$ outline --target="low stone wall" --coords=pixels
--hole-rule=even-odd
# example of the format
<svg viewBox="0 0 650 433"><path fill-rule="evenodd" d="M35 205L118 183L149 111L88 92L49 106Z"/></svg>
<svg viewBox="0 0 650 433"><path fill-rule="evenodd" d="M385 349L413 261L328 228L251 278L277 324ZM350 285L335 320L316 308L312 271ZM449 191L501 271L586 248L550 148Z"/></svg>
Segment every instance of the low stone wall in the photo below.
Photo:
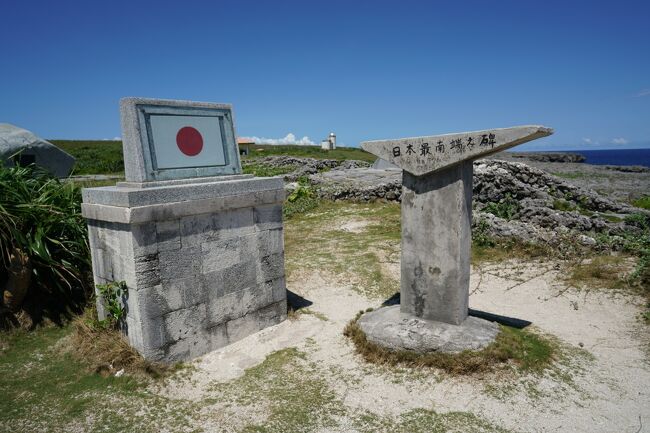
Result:
<svg viewBox="0 0 650 433"><path fill-rule="evenodd" d="M129 289L125 303L127 310L124 331L132 345L148 359L170 362L190 359L229 344L286 318L286 295L282 214L283 188L281 179L249 179L145 189L125 188L96 188L84 191L84 214L89 220L89 235L95 283L100 284L112 281L125 281ZM98 303L100 316L104 314L101 298ZM156 196L155 201L136 198ZM143 206L123 205L135 201Z"/></svg>

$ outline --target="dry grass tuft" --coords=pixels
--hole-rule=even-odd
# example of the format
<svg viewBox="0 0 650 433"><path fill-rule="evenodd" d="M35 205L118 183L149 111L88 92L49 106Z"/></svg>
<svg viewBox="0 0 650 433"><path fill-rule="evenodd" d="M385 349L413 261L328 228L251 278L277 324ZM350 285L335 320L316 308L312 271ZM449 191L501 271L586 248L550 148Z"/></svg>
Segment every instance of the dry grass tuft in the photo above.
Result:
<svg viewBox="0 0 650 433"><path fill-rule="evenodd" d="M453 375L468 375L491 372L509 365L514 365L522 370L540 372L547 368L556 357L557 347L551 341L530 332L509 327L501 326L501 330L495 341L483 350L477 351L465 351L457 354L439 353L422 354L410 351L392 351L367 340L366 336L357 323L363 312L361 312L344 328L344 334L352 340L358 353L368 362L381 365L402 366L418 368L436 368Z"/></svg>
<svg viewBox="0 0 650 433"><path fill-rule="evenodd" d="M633 266L624 256L614 255L602 255L577 262L571 267L571 271L567 276L566 280L569 285L579 288L598 289L613 289L618 290L631 288L627 277L631 273Z"/></svg>
<svg viewBox="0 0 650 433"><path fill-rule="evenodd" d="M107 376L123 369L127 373L138 375L144 375L152 377L159 377L172 369L170 366L145 360L136 350L129 345L119 330L109 327L102 326L96 319L96 311L94 307L89 307L84 313L73 320L72 325L74 331L72 335L72 354L81 361L86 364L97 373L103 376Z"/></svg>

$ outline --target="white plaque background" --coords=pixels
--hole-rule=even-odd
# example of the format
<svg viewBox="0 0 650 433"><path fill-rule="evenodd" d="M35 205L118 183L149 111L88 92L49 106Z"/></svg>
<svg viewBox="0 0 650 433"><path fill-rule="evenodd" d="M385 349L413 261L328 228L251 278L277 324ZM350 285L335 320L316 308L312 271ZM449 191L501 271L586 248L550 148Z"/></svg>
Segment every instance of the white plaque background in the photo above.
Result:
<svg viewBox="0 0 650 433"><path fill-rule="evenodd" d="M161 115L150 115L150 122L157 169L215 166L224 166L226 163L225 159L219 118L210 116ZM177 144L176 139L177 131L186 126L190 126L198 130L203 138L203 147L200 153L194 156L189 156L182 153Z"/></svg>

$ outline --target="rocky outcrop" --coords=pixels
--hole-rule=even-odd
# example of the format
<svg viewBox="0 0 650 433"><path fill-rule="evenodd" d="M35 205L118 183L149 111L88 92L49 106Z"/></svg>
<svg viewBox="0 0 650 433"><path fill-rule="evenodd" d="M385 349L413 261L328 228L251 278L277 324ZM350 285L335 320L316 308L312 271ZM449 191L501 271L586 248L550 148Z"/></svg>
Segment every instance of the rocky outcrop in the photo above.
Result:
<svg viewBox="0 0 650 433"><path fill-rule="evenodd" d="M637 228L625 222L625 215L648 212L607 198L594 191L576 186L566 180L522 163L494 160L479 160L474 163L473 192L474 221L484 220L483 226L493 237L514 237L528 241L540 241L549 242L560 234L575 233L577 242L586 245L595 244L594 236L601 233L615 236ZM322 173L309 177L317 185L321 197L334 200L370 201L380 199L392 201L401 201L401 170L350 169Z"/></svg>
<svg viewBox="0 0 650 433"><path fill-rule="evenodd" d="M581 163L586 161L586 157L578 153L552 152L542 152L536 153L530 152L523 152L519 153L515 152L507 152L514 158L523 159L541 162L551 162L574 163Z"/></svg>
<svg viewBox="0 0 650 433"><path fill-rule="evenodd" d="M285 181L292 182L304 176L309 176L323 171L332 170L345 170L365 167L369 167L369 163L363 161L353 160L344 160L305 158L301 158L289 156L270 156L262 158L247 160L243 165L254 163L254 164L263 165L274 168L294 167L294 170L284 176Z"/></svg>

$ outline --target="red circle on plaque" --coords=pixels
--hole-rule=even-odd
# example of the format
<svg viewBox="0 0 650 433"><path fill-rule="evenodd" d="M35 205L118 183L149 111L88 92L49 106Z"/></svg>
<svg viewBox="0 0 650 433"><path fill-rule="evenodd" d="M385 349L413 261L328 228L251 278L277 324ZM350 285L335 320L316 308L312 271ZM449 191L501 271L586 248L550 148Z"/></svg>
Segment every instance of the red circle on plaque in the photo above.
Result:
<svg viewBox="0 0 650 433"><path fill-rule="evenodd" d="M188 156L193 156L197 155L202 151L203 145L203 138L198 130L190 126L185 126L178 131L176 137L176 142L178 147L182 153Z"/></svg>

